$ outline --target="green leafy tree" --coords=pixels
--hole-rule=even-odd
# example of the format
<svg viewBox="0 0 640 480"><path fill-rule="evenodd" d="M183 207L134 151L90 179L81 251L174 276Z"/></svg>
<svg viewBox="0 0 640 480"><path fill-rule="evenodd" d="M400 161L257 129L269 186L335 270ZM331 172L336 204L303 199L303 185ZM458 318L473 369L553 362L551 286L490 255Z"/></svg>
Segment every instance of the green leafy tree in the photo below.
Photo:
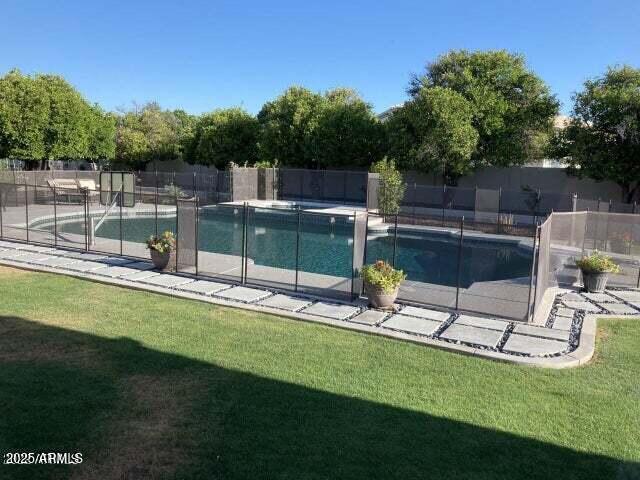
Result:
<svg viewBox="0 0 640 480"><path fill-rule="evenodd" d="M257 116L261 129L258 146L260 160L272 162L278 161L281 165L300 167L314 167L318 165L315 156L312 135L318 124L319 116L325 101L323 96L301 87L289 87L279 98L265 104Z"/></svg>
<svg viewBox="0 0 640 480"><path fill-rule="evenodd" d="M393 112L386 124L388 130L390 154L398 159L399 165L404 168L428 172L435 171L442 172L446 182L450 184L456 184L458 178L471 172L475 167L473 159L479 136L473 125L472 105L460 94L450 89L441 87L434 87L418 91L412 100Z"/></svg>
<svg viewBox="0 0 640 480"><path fill-rule="evenodd" d="M373 112L371 105L365 102L351 89L339 88L326 93L323 105L319 112L317 123L311 135L311 142L313 146L315 163L321 167L368 167L375 161L383 157L385 148L384 129Z"/></svg>
<svg viewBox="0 0 640 480"><path fill-rule="evenodd" d="M559 152L561 156L567 155L571 172L580 176L585 176L598 180L611 180L617 183L623 190L624 201L631 202L640 196L640 70L627 66L611 68L601 77L586 81L582 91L575 95L572 119L567 127L559 135Z"/></svg>
<svg viewBox="0 0 640 480"><path fill-rule="evenodd" d="M27 76L14 69L0 79L0 156L25 160L29 166L44 165L44 160L73 159L108 159L113 157L114 149L114 120L94 105L89 104L72 86L61 77L53 75L43 75Z"/></svg>
<svg viewBox="0 0 640 480"><path fill-rule="evenodd" d="M378 211L384 215L393 215L399 213L402 200L404 196L406 186L402 174L397 170L395 160L386 157L371 166L371 172L379 174L378 207Z"/></svg>
<svg viewBox="0 0 640 480"><path fill-rule="evenodd" d="M230 163L243 164L247 163L252 165L258 160L258 151L257 144L260 126L256 118L240 108L230 108L216 110L199 118L196 124L193 140L194 144L192 156L188 161L205 165L213 165L219 168L224 168Z"/></svg>
<svg viewBox="0 0 640 480"><path fill-rule="evenodd" d="M185 154L185 144L190 136L193 123L193 119L187 114L181 110L171 111L162 109L156 102L150 102L140 108L136 105L130 110L121 112L118 121L116 151L116 159L120 167L137 169L141 168L150 161L158 161L182 159Z"/></svg>
<svg viewBox="0 0 640 480"><path fill-rule="evenodd" d="M526 67L524 57L504 51L482 51L472 52L462 50L449 52L441 56L433 63L428 65L424 74L413 78L408 91L413 98L417 98L421 92L438 87L449 89L458 93L470 103L472 112L472 125L478 133L478 141L471 160L473 168L488 166L505 166L520 165L533 158L540 158L544 155L545 147L552 132L552 120L558 112L559 104L546 85L538 76Z"/></svg>

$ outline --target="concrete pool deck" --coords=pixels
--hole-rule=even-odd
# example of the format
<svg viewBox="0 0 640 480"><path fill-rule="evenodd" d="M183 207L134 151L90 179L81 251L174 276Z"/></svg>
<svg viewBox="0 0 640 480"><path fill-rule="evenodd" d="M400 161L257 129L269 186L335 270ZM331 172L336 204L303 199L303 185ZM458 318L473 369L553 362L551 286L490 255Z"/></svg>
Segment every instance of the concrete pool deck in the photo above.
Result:
<svg viewBox="0 0 640 480"><path fill-rule="evenodd" d="M348 303L308 295L288 293L212 279L197 278L193 275L155 272L150 263L130 258L114 257L107 254L86 253L9 241L0 241L0 264L30 270L62 274L98 282L265 313L388 337L490 359L548 368L574 367L588 362L594 353L597 318L617 318L640 319L640 290L611 290L601 296L565 291L556 294L548 317L544 325L531 325L499 318L488 318L399 304L396 312L383 312L367 308L363 301Z"/></svg>

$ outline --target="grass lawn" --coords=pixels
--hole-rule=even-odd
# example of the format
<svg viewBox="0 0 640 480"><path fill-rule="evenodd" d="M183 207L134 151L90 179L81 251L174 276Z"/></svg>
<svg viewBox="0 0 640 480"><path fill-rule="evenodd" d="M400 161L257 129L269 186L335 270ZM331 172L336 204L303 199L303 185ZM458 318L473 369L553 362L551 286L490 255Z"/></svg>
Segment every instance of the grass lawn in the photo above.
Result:
<svg viewBox="0 0 640 480"><path fill-rule="evenodd" d="M619 320L600 323L597 357L590 366L562 371L543 370L493 362L387 339L233 309L108 286L65 277L0 268L0 452L82 452L84 461L80 466L28 466L0 465L0 478L48 479L174 478L189 479L512 479L638 479L640 475L640 322Z"/></svg>

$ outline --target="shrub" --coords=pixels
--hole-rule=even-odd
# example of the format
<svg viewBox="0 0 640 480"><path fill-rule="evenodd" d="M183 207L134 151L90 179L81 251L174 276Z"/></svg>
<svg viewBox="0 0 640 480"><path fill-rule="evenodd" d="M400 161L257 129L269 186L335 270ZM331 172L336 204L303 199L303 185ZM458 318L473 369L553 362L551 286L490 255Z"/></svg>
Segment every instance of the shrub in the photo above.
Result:
<svg viewBox="0 0 640 480"><path fill-rule="evenodd" d="M172 197L179 198L184 198L187 196L186 195L181 187L172 183L170 183L164 186L166 193Z"/></svg>
<svg viewBox="0 0 640 480"><path fill-rule="evenodd" d="M372 264L363 266L361 273L363 280L367 283L387 293L392 293L401 283L406 277L403 271L395 269L389 264L381 259Z"/></svg>
<svg viewBox="0 0 640 480"><path fill-rule="evenodd" d="M169 231L166 231L159 236L151 236L147 241L147 248L154 250L160 253L169 253L175 250L176 246L176 241L173 233Z"/></svg>
<svg viewBox="0 0 640 480"><path fill-rule="evenodd" d="M576 265L585 273L620 273L620 267L607 256L595 250L590 256L584 256L580 259L576 261Z"/></svg>
<svg viewBox="0 0 640 480"><path fill-rule="evenodd" d="M400 212L400 205L405 193L405 184L401 173L397 170L395 160L389 159L385 158L377 162L372 165L371 172L380 174L380 184L378 194L378 208L380 213L384 215L394 215Z"/></svg>

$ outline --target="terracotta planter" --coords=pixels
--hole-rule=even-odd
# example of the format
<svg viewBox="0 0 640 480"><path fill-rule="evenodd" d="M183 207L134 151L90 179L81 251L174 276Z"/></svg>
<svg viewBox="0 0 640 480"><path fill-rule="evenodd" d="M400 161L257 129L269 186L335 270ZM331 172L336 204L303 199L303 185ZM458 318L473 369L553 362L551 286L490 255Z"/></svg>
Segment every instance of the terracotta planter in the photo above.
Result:
<svg viewBox="0 0 640 480"><path fill-rule="evenodd" d="M602 293L605 291L607 282L609 277L609 273L607 272L595 273L582 271L583 282L585 290L589 292L596 293Z"/></svg>
<svg viewBox="0 0 640 480"><path fill-rule="evenodd" d="M374 308L386 310L392 309L398 294L398 287L392 293L387 293L377 287L365 282L364 286L365 292L368 298L370 306Z"/></svg>
<svg viewBox="0 0 640 480"><path fill-rule="evenodd" d="M157 270L166 271L176 271L176 264L175 251L161 253L154 249L150 249L151 259L154 265Z"/></svg>

